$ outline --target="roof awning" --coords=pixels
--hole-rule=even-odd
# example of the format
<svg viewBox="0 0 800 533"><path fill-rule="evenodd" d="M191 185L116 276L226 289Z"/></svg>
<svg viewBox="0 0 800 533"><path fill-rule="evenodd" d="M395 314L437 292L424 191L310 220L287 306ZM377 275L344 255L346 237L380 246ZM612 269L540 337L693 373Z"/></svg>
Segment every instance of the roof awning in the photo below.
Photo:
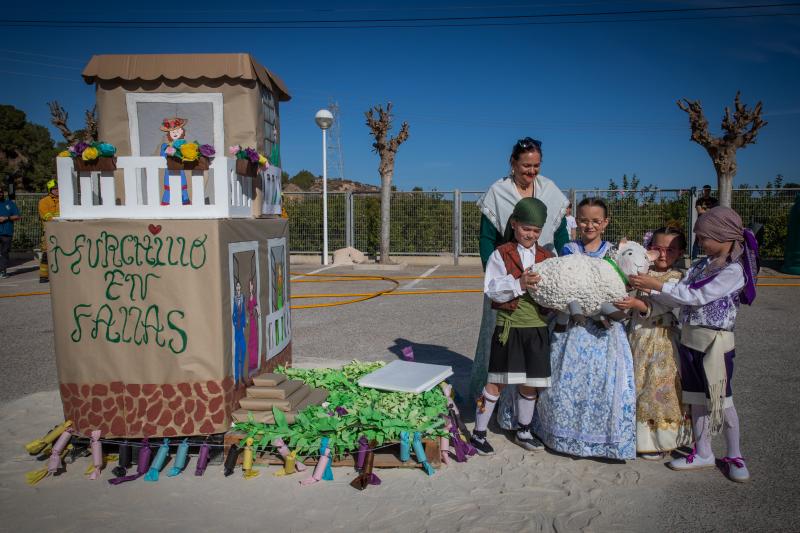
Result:
<svg viewBox="0 0 800 533"><path fill-rule="evenodd" d="M100 80L149 80L166 79L170 80L207 78L212 79L226 78L248 80L257 80L271 89L279 101L288 101L291 97L283 81L247 53L235 54L151 54L129 55L94 55L81 73L88 85Z"/></svg>

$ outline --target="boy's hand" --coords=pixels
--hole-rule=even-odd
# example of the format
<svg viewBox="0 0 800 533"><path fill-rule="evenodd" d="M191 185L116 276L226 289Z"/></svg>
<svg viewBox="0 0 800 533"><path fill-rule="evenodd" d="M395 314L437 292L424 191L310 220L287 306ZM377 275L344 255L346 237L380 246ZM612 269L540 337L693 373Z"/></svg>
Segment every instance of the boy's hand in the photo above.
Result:
<svg viewBox="0 0 800 533"><path fill-rule="evenodd" d="M540 275L534 272L527 268L523 273L520 278L520 285L523 290L534 290L541 279Z"/></svg>

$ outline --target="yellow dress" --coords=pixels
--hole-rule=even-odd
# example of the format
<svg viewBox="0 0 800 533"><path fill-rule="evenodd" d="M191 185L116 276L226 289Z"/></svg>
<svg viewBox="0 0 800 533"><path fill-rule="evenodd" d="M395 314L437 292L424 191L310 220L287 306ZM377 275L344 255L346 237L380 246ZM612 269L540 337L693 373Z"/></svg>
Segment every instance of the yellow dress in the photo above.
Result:
<svg viewBox="0 0 800 533"><path fill-rule="evenodd" d="M648 313L644 315L634 311L630 326L629 340L633 357L637 400L636 411L637 453L666 452L691 443L691 427L681 400L681 390L677 341L679 337L678 322L672 310L643 296L648 305ZM674 269L666 272L652 272L648 273L663 282L680 280L682 274Z"/></svg>

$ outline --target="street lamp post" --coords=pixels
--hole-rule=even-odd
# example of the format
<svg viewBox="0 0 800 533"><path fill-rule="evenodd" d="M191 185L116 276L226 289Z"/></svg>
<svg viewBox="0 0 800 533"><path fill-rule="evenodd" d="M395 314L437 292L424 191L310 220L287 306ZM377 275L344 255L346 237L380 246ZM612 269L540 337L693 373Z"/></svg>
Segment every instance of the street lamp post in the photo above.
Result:
<svg viewBox="0 0 800 533"><path fill-rule="evenodd" d="M333 119L333 115L326 109L320 109L315 116L315 121L322 131L323 178L323 256L322 264L328 266L328 227L327 204L327 159L326 130L332 125Z"/></svg>

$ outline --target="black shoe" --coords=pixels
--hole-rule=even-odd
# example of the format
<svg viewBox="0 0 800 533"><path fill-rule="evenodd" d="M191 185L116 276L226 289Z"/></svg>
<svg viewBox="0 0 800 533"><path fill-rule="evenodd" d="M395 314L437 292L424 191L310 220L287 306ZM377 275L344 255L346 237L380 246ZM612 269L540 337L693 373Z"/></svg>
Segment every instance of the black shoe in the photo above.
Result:
<svg viewBox="0 0 800 533"><path fill-rule="evenodd" d="M493 455L495 451L486 438L486 431L473 431L470 440L470 444L476 449L478 454L484 456Z"/></svg>
<svg viewBox="0 0 800 533"><path fill-rule="evenodd" d="M49 283L49 278L40 278L39 281L40 284L47 283Z"/></svg>
<svg viewBox="0 0 800 533"><path fill-rule="evenodd" d="M11 276L5 271L1 271L3 272L0 272L0 279L5 279Z"/></svg>
<svg viewBox="0 0 800 533"><path fill-rule="evenodd" d="M523 428L518 430L515 436L514 441L515 443L524 449L530 451L541 451L545 449L544 443L530 432L529 428ZM520 435L524 433L524 437Z"/></svg>

